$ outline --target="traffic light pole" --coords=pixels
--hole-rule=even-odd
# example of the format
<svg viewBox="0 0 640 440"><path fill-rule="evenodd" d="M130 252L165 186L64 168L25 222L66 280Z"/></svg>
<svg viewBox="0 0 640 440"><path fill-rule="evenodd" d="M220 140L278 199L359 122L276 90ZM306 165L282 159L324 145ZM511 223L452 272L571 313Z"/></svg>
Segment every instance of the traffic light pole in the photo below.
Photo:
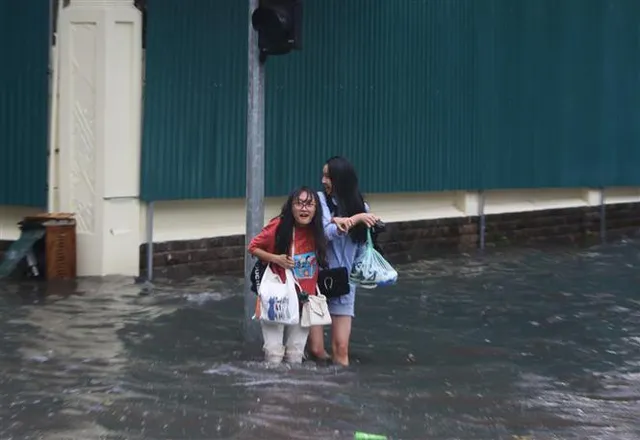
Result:
<svg viewBox="0 0 640 440"><path fill-rule="evenodd" d="M251 14L259 6L259 0L249 0L247 20L248 32L248 90L247 113L246 162L246 220L245 245L248 246L250 240L260 232L264 224L265 164L264 137L265 101L264 78L265 80L264 66L260 61L260 53L258 45L258 36L252 25ZM250 342L256 342L262 337L258 323L251 319L254 313L256 297L250 288L251 286L248 275L256 261L245 251L244 268L245 279L244 294L244 302L245 316L244 325L245 341Z"/></svg>

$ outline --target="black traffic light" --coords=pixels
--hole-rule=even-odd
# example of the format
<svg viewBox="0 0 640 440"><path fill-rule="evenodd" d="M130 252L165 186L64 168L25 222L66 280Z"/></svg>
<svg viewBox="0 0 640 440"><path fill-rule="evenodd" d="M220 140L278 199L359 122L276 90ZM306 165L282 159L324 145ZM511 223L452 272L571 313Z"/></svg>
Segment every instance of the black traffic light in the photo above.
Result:
<svg viewBox="0 0 640 440"><path fill-rule="evenodd" d="M261 54L261 59L264 61L267 55L284 55L295 49L302 50L302 0L260 0L258 8L253 11L252 16L252 24L254 28L258 33L258 43Z"/></svg>

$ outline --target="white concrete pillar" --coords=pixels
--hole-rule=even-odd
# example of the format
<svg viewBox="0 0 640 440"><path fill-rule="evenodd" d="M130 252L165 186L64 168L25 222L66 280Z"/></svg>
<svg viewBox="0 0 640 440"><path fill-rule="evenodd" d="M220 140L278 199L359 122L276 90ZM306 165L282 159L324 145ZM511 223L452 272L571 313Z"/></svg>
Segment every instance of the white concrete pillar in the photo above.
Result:
<svg viewBox="0 0 640 440"><path fill-rule="evenodd" d="M132 0L73 0L60 12L57 45L60 57L58 134L59 138L59 211L76 213L78 225L78 276L101 276L113 274L137 275L139 271L140 217L139 189L142 76L142 19L140 11L135 8Z"/></svg>
<svg viewBox="0 0 640 440"><path fill-rule="evenodd" d="M600 206L602 199L602 191L599 189L587 188L582 190L582 196L586 203L590 206Z"/></svg>
<svg viewBox="0 0 640 440"><path fill-rule="evenodd" d="M475 216L479 215L480 201L480 194L481 193L477 192L460 191L456 193L456 201L455 206L466 216Z"/></svg>

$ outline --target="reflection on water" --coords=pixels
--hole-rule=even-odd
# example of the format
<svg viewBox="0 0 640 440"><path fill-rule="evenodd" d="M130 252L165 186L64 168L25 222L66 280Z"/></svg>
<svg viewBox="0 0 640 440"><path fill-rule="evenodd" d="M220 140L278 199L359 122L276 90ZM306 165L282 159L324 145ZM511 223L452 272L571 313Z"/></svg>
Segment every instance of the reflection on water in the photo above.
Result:
<svg viewBox="0 0 640 440"><path fill-rule="evenodd" d="M359 292L353 344L354 363L350 369L314 366L268 368L243 346L241 328L242 307L241 280L229 278L194 279L187 283L162 285L150 296L139 295L141 288L124 279L85 280L69 285L8 284L0 286L0 369L0 439L350 439L356 430L387 434L398 439L624 439L640 439L640 242L624 242L582 251L506 251L479 257L459 257L419 262L400 268L401 280L396 287Z"/></svg>

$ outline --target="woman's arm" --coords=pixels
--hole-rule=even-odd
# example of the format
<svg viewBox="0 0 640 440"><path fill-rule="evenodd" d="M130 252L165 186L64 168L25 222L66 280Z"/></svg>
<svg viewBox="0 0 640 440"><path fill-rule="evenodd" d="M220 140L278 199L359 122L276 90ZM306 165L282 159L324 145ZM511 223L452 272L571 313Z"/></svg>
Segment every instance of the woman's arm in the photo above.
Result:
<svg viewBox="0 0 640 440"><path fill-rule="evenodd" d="M349 218L352 220L352 225L360 224L361 223L365 225L370 228L374 226L380 219L377 215L370 213L370 209L369 205L365 202L365 212L357 214Z"/></svg>
<svg viewBox="0 0 640 440"><path fill-rule="evenodd" d="M278 265L286 269L290 269L294 267L294 262L289 255L278 255L271 253L259 248L255 248L252 252L251 250L250 253L262 261L269 263L273 263Z"/></svg>
<svg viewBox="0 0 640 440"><path fill-rule="evenodd" d="M279 224L279 219L274 219L266 226L262 230L257 236L252 239L248 247L248 252L262 261L269 263L274 263L285 268L292 268L294 265L291 256L287 255L279 255L275 254L275 237L277 228Z"/></svg>
<svg viewBox="0 0 640 440"><path fill-rule="evenodd" d="M326 202L326 197L324 193L320 192L318 195L320 200L320 208L322 211L322 219L325 236L327 241L331 241L337 237L344 234L340 229L332 216L328 206Z"/></svg>

